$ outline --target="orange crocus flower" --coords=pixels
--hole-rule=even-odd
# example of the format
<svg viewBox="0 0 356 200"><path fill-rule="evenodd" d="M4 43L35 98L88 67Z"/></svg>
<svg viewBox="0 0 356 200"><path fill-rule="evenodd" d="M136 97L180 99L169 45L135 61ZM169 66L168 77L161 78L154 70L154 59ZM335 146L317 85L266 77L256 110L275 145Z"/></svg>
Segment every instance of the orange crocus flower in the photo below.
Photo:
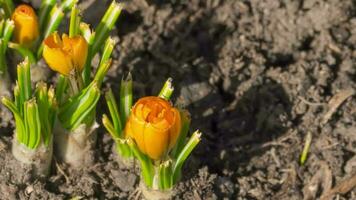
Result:
<svg viewBox="0 0 356 200"><path fill-rule="evenodd" d="M43 56L45 60L51 69L60 73L67 76L71 73L72 70L77 70L80 72L82 71L86 61L88 49L88 45L84 37L80 36L69 37L65 34L62 35L62 40L56 32L47 37L44 41L44 45Z"/></svg>
<svg viewBox="0 0 356 200"><path fill-rule="evenodd" d="M131 137L136 143L141 152L147 155L152 159L156 160L162 158L162 156L174 147L179 136L181 128L181 121L180 112L167 101L159 97L151 96L139 99L137 103L133 107L125 127L125 137Z"/></svg>
<svg viewBox="0 0 356 200"><path fill-rule="evenodd" d="M11 17L14 22L15 27L14 32L14 41L22 45L30 48L34 41L38 38L39 34L39 29L38 20L35 12L32 7L28 6L29 5L22 4L17 7Z"/></svg>

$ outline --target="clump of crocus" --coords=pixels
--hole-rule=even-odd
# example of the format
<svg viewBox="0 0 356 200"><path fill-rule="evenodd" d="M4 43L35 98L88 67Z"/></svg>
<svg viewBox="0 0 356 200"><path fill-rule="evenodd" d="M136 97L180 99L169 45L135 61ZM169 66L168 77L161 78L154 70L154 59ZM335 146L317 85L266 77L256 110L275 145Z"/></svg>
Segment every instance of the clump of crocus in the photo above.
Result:
<svg viewBox="0 0 356 200"><path fill-rule="evenodd" d="M31 87L30 62L26 59L24 62L19 64L17 68L17 82L14 91L14 101L12 101L7 97L2 97L2 103L13 113L16 127L12 145L12 153L17 160L30 168L34 176L38 178L44 177L48 175L52 158L52 135L53 137L52 131L55 120L57 105L53 88L48 88L45 83L39 83L34 90Z"/></svg>
<svg viewBox="0 0 356 200"><path fill-rule="evenodd" d="M197 131L193 133L189 139L187 138L190 124L190 118L188 112L174 107L169 101L173 91L172 83L172 79L168 79L163 88L158 96L152 96L144 97L138 100L131 109L124 110L131 106L132 96L131 85L127 88L131 89L124 92L120 92L120 112L115 111L111 91L107 93L107 101L112 118L115 125L112 125L106 116L103 117L103 122L105 126L117 143L119 152L124 147L125 151L128 148L133 155L137 158L140 163L143 181L141 189L146 199L170 199L172 194L172 189L179 180L181 175L182 166L192 151L200 141L201 133ZM122 87L121 91L127 87L125 81ZM117 124L125 122L125 127Z"/></svg>
<svg viewBox="0 0 356 200"><path fill-rule="evenodd" d="M57 5L56 0L43 0L40 8L37 13L32 7L26 4L22 4L13 9L8 9L11 15L11 18L15 26L12 41L8 43L9 48L13 49L19 53L23 58L27 57L29 59L32 69L31 71L33 82L37 82L41 80L45 80L49 77L49 72L47 68L43 67L43 63L40 62L43 49L43 39L48 37L52 33L56 31L64 17L66 12L68 12L75 4L78 0L65 0L61 3ZM10 2L12 1L8 0L6 1Z"/></svg>
<svg viewBox="0 0 356 200"><path fill-rule="evenodd" d="M111 64L111 56L115 43L115 41L108 37L120 13L122 6L114 1L112 2L96 30L94 35L91 31L88 25L81 22L79 11L76 7L72 7L69 31L69 35L63 34L61 38L56 32L52 34L44 40L44 45L43 56L50 68L60 74L56 88L56 95L59 103L58 118L58 123L54 130L55 136L54 140L55 144L55 155L62 161L76 168L84 166L93 162L92 155L96 140L96 129L98 126L95 120L95 108L100 96L100 89L104 78ZM104 45L99 66L94 77L90 77L92 58Z"/></svg>

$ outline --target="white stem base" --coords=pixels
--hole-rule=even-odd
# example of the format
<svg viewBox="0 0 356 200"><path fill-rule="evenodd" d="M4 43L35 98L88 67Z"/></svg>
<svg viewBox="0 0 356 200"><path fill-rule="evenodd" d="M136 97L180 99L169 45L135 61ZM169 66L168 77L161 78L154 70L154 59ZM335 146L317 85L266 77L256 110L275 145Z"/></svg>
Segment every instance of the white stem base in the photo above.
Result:
<svg viewBox="0 0 356 200"><path fill-rule="evenodd" d="M161 191L163 190L157 190L148 188L145 184L143 180L141 180L140 183L139 188L142 193L143 199L148 200L171 200L174 195L174 191L173 189L167 190Z"/></svg>
<svg viewBox="0 0 356 200"><path fill-rule="evenodd" d="M41 143L36 150L30 149L24 145L18 142L18 141L15 135L12 144L12 153L15 158L22 163L26 165L30 166L31 170L33 174L32 175L36 178L44 178L48 176L50 172L50 169L52 158L53 151L52 138L47 148L41 141Z"/></svg>
<svg viewBox="0 0 356 200"><path fill-rule="evenodd" d="M92 155L94 151L95 146L97 137L96 129L98 128L98 125L95 121L92 126L88 127L86 124L81 124L78 128L73 131L69 131L63 128L60 124L56 124L54 131L54 136L55 152L56 158L65 163L69 164L71 167L78 168L92 164L94 160Z"/></svg>

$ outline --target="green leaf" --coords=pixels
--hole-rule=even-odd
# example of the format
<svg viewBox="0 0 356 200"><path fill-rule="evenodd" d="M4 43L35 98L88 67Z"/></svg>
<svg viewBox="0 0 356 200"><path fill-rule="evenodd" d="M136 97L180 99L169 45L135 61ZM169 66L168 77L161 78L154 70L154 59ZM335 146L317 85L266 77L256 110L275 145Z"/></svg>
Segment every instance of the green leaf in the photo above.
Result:
<svg viewBox="0 0 356 200"><path fill-rule="evenodd" d="M26 101L30 99L32 93L31 84L30 69L30 65L27 59L26 60L18 65L17 70L18 81L20 96L20 105L23 105L25 102Z"/></svg>
<svg viewBox="0 0 356 200"><path fill-rule="evenodd" d="M41 131L45 145L47 146L49 143L51 136L52 130L51 125L49 122L50 112L49 114L50 109L48 93L47 86L44 82L41 82L37 84L36 91L36 98L38 106L38 110L40 111L39 116L41 123Z"/></svg>
<svg viewBox="0 0 356 200"><path fill-rule="evenodd" d="M114 41L110 36L106 41L104 47L103 53L101 58L100 65L109 61L115 45L116 43L115 39Z"/></svg>
<svg viewBox="0 0 356 200"><path fill-rule="evenodd" d="M14 30L14 22L11 20L7 19L5 22L2 37L5 43L3 44L6 45L7 45L7 44L11 38L12 34Z"/></svg>
<svg viewBox="0 0 356 200"><path fill-rule="evenodd" d="M10 18L14 10L14 5L12 0L1 0L0 3L1 7L4 9L6 17L9 18Z"/></svg>
<svg viewBox="0 0 356 200"><path fill-rule="evenodd" d="M95 73L94 82L95 80L97 84L99 88L100 88L104 79L104 78L108 71L111 66L111 60L109 60L105 62L100 64L99 68L98 69L96 75Z"/></svg>
<svg viewBox="0 0 356 200"><path fill-rule="evenodd" d="M89 26L90 25L83 22L81 22L79 27L81 35L85 38L88 43L89 46L92 45L92 44L94 40L94 33L93 35Z"/></svg>
<svg viewBox="0 0 356 200"><path fill-rule="evenodd" d="M118 3L114 0L111 4L107 10L98 26L95 31L95 38L94 43L92 47L92 51L91 52L93 57L96 53L97 53L102 45L109 35L110 32L113 28L120 14L123 7L122 4Z"/></svg>
<svg viewBox="0 0 356 200"><path fill-rule="evenodd" d="M160 92L158 96L168 101L169 101L172 94L173 94L174 88L172 85L173 78L172 80L172 78L168 78Z"/></svg>
<svg viewBox="0 0 356 200"><path fill-rule="evenodd" d="M68 103L61 107L60 110L59 115L59 119L62 123L63 127L64 127L69 130L73 130L79 126L91 112L95 107L99 99L100 95L100 91L96 82L92 83L94 84L89 85L87 89L84 89L80 95L72 99L69 99Z"/></svg>
<svg viewBox="0 0 356 200"><path fill-rule="evenodd" d="M70 23L69 33L69 37L73 37L79 34L80 30L80 24L81 20L80 13L79 9L74 5L72 8L71 12Z"/></svg>
<svg viewBox="0 0 356 200"><path fill-rule="evenodd" d="M172 158L177 159L178 155L179 155L183 148L185 143L186 143L187 135L189 131L191 120L189 113L185 110L180 110L181 123L182 125L180 133L175 146L174 147L171 153L172 157Z"/></svg>
<svg viewBox="0 0 356 200"><path fill-rule="evenodd" d="M188 157L192 151L200 141L201 139L201 134L199 131L195 131L190 138L188 142L184 147L178 156L174 165L173 170L173 184L175 184L178 180L180 178L181 172L182 167L185 161Z"/></svg>
<svg viewBox="0 0 356 200"><path fill-rule="evenodd" d="M133 83L132 82L132 77L130 72L126 78L127 79L122 79L120 89L120 110L121 124L125 125L128 118L130 114L132 105L132 87Z"/></svg>
<svg viewBox="0 0 356 200"><path fill-rule="evenodd" d="M16 129L16 135L19 142L24 144L24 135L26 134L25 131L25 125L21 114L14 103L6 97L3 97L2 100L2 104L6 106L13 114L15 119Z"/></svg>
<svg viewBox="0 0 356 200"><path fill-rule="evenodd" d="M31 149L36 149L40 143L41 137L41 123L39 114L38 107L36 103L35 99L33 99L26 102L25 103L25 109L26 107L25 116L27 128L28 138L29 136L28 144L27 146Z"/></svg>
<svg viewBox="0 0 356 200"><path fill-rule="evenodd" d="M113 121L114 127L116 133L118 138L122 138L123 137L122 130L123 128L121 123L120 116L115 98L113 94L111 89L110 89L106 92L105 97L107 105L108 106L112 121Z"/></svg>
<svg viewBox="0 0 356 200"><path fill-rule="evenodd" d="M120 138L112 123L110 121L107 115L104 114L102 118L102 122L104 126L109 133L115 141L119 139L120 139Z"/></svg>
<svg viewBox="0 0 356 200"><path fill-rule="evenodd" d="M61 5L61 7L60 5L61 9L63 9L64 12L68 12L78 1L79 0L64 0Z"/></svg>
<svg viewBox="0 0 356 200"><path fill-rule="evenodd" d="M55 5L56 1L57 0L42 0L42 1L39 12L39 23L41 32L44 32L46 27L44 26L47 24L48 20L49 14L54 5Z"/></svg>
<svg viewBox="0 0 356 200"><path fill-rule="evenodd" d="M61 22L64 17L64 13L63 10L55 5L52 9L49 15L49 19L48 22L44 28L44 31L41 32L43 33L41 36L41 41L46 38L52 33L57 30ZM44 46L42 42L37 50L37 58L39 58L41 57Z"/></svg>
<svg viewBox="0 0 356 200"><path fill-rule="evenodd" d="M54 91L56 91L55 95L58 102L60 104L62 103L64 95L66 91L68 85L68 81L66 77L62 75L60 75L58 79L58 81L56 85L56 90Z"/></svg>
<svg viewBox="0 0 356 200"><path fill-rule="evenodd" d="M141 171L144 181L149 188L152 188L153 182L154 173L155 173L153 164L152 164L151 160L148 156L144 154L139 150L137 146L132 139L128 139L127 142L127 143L130 147L135 157L139 160L141 167Z"/></svg>

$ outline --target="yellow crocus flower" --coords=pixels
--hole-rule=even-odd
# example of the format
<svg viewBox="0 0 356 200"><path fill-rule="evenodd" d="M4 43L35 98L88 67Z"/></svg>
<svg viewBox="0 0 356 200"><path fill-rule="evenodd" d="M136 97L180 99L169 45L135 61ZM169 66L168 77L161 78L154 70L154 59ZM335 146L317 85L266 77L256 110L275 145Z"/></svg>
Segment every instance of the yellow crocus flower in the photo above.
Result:
<svg viewBox="0 0 356 200"><path fill-rule="evenodd" d="M133 107L130 115L125 127L125 137L131 137L136 143L141 152L147 155L152 159L156 160L161 158L164 154L174 147L180 133L181 127L181 120L179 111L175 108L167 101L159 97L151 96L139 99L137 103Z"/></svg>
<svg viewBox="0 0 356 200"><path fill-rule="evenodd" d="M22 4L17 7L11 17L14 22L15 27L14 32L14 41L24 46L29 47L35 42L39 35L39 29L38 20L35 12L32 7L28 6L29 5Z"/></svg>
<svg viewBox="0 0 356 200"><path fill-rule="evenodd" d="M62 40L59 36L57 32L56 32L47 37L44 41L44 45L43 56L45 60L51 69L60 73L67 76L71 73L72 70L76 70L80 72L82 71L86 61L88 49L88 45L84 37L78 35L73 37L69 37L65 34L62 35Z"/></svg>

